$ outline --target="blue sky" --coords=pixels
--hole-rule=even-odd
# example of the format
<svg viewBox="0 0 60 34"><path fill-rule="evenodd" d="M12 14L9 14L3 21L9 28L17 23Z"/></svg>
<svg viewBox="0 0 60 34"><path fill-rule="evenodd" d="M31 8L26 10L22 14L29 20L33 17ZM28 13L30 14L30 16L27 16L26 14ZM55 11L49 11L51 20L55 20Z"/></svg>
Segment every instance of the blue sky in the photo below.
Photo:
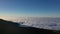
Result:
<svg viewBox="0 0 60 34"><path fill-rule="evenodd" d="M0 0L0 16L11 16L24 17L24 16L31 17L60 17L60 0Z"/></svg>

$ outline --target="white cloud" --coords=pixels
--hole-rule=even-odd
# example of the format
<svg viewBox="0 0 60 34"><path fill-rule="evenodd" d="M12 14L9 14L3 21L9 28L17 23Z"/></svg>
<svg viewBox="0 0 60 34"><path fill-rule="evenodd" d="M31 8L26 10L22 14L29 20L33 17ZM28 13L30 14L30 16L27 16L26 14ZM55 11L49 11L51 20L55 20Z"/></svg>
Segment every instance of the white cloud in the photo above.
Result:
<svg viewBox="0 0 60 34"><path fill-rule="evenodd" d="M28 17L28 18L21 20L26 22L23 24L29 26L33 27L42 28L55 30L60 30L60 19L58 18L33 18L35 17L31 18Z"/></svg>
<svg viewBox="0 0 60 34"><path fill-rule="evenodd" d="M21 25L25 25L38 28L42 28L55 30L60 30L60 18L50 18L46 17L48 18L44 17L46 18L42 17L18 17L20 18L16 17L7 17L9 18L6 17L2 18L4 17L0 17L1 18L12 21L20 23L22 22L23 24Z"/></svg>

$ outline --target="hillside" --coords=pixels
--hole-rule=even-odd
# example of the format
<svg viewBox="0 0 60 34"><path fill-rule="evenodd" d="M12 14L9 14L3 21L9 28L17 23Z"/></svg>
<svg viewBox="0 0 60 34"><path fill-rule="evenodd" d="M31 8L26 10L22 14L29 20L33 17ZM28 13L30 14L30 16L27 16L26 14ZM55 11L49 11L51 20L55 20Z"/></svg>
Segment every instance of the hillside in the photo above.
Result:
<svg viewBox="0 0 60 34"><path fill-rule="evenodd" d="M59 34L59 32L57 31L50 30L37 28L31 27L19 27L19 24L17 23L13 23L15 22L8 21L1 19L0 20L0 34L44 34L42 33L47 34ZM22 25L21 24L21 26L22 26Z"/></svg>

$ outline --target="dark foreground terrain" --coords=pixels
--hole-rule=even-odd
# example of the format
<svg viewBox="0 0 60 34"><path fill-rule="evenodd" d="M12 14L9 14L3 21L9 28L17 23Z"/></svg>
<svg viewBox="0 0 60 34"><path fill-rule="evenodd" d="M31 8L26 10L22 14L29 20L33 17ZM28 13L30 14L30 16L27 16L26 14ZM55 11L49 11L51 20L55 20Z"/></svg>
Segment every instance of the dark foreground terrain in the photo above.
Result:
<svg viewBox="0 0 60 34"><path fill-rule="evenodd" d="M49 30L45 29L41 29L32 27L19 27L19 24L17 23L13 23L15 22L8 21L1 19L0 20L0 34L60 34L60 32L58 31Z"/></svg>

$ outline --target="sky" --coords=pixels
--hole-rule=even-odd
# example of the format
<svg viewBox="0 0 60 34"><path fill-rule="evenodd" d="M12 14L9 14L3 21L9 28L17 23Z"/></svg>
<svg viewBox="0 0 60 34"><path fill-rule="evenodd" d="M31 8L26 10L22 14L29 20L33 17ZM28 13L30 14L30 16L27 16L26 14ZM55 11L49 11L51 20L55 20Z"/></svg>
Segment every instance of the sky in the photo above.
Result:
<svg viewBox="0 0 60 34"><path fill-rule="evenodd" d="M60 0L0 0L0 16L7 16L20 17L26 17L24 16L31 17L60 17Z"/></svg>

